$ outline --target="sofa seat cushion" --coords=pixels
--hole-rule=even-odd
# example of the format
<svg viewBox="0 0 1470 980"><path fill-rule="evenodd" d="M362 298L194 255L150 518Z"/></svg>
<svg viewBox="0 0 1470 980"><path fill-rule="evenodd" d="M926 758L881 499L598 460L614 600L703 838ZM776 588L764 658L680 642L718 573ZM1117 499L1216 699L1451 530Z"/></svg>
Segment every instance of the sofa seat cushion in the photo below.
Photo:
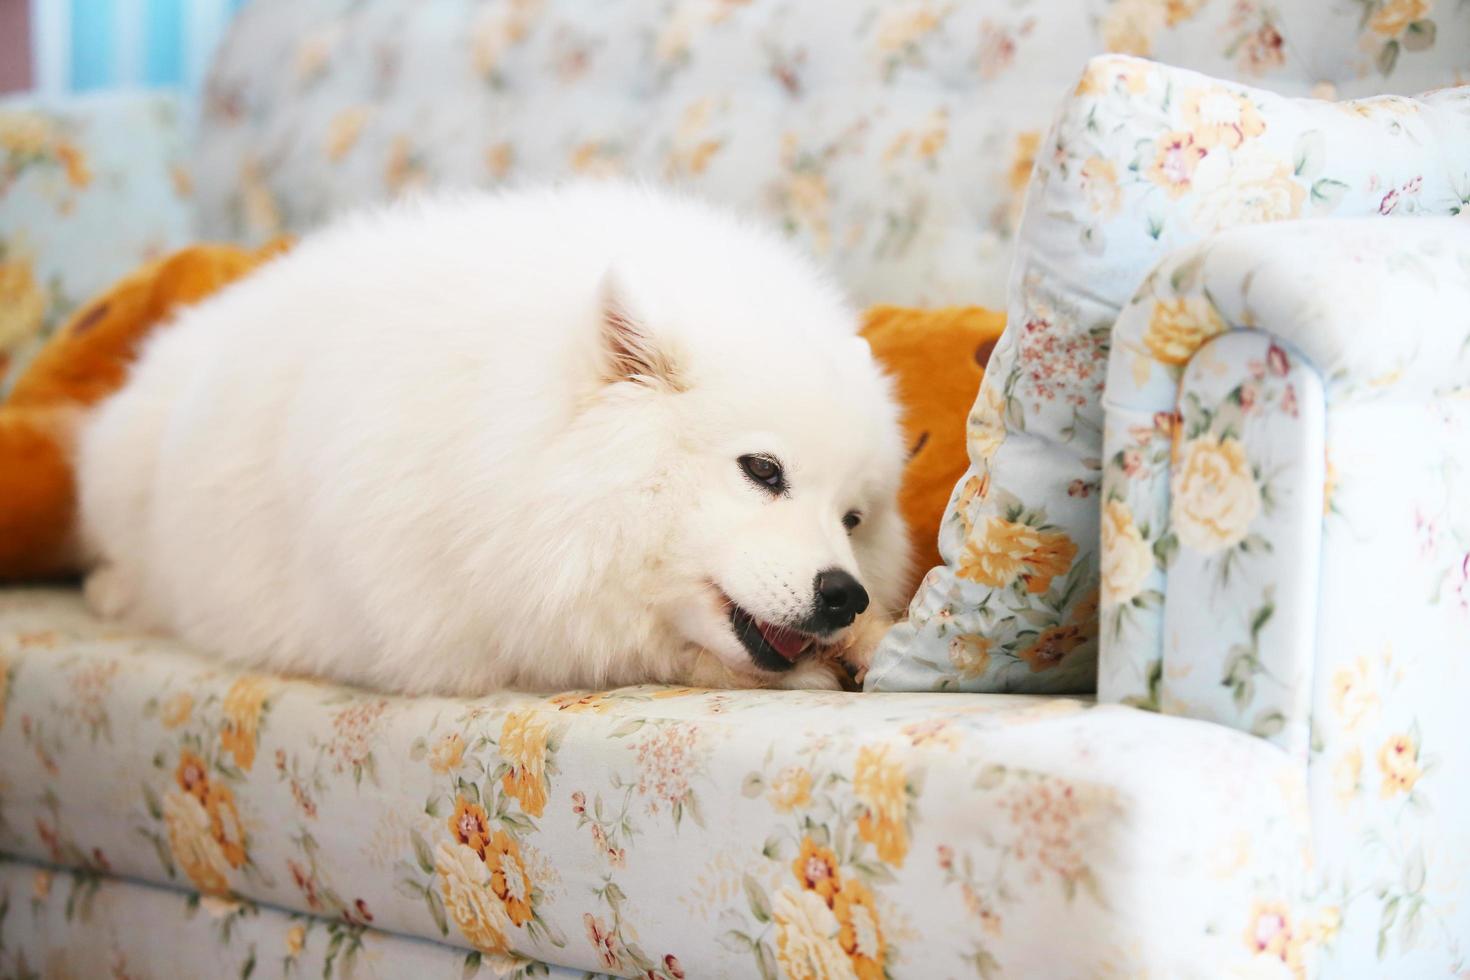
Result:
<svg viewBox="0 0 1470 980"><path fill-rule="evenodd" d="M1102 960L1188 976L1204 961L1221 970L1302 964L1315 931L1297 902L1308 854L1300 772L1277 747L1219 726L1072 699L985 695L732 692L645 687L554 696L508 693L468 700L390 697L308 681L243 674L168 643L96 621L70 590L0 591L0 850L21 858L248 900L357 925L600 972L645 975L933 976L1093 974Z"/></svg>

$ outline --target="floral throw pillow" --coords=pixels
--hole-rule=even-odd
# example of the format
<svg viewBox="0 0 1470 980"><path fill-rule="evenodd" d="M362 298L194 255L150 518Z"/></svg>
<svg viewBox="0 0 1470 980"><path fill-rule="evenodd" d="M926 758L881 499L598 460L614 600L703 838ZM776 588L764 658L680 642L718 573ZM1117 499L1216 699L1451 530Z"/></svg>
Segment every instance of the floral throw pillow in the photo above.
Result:
<svg viewBox="0 0 1470 980"><path fill-rule="evenodd" d="M887 634L868 677L869 690L1087 692L1095 689L1099 588L1109 569L1100 551L1101 398L1113 321L1148 272L1167 253L1227 227L1308 217L1470 213L1470 85L1416 98L1386 97L1339 103L1286 97L1135 58L1105 55L1090 62L1040 150L1022 221L1010 286L1008 326L994 353L968 421L969 468L950 500L938 541L945 564L927 574L904 620ZM1211 326L1184 303L1175 310L1162 305L1143 340L1160 362L1182 365Z"/></svg>

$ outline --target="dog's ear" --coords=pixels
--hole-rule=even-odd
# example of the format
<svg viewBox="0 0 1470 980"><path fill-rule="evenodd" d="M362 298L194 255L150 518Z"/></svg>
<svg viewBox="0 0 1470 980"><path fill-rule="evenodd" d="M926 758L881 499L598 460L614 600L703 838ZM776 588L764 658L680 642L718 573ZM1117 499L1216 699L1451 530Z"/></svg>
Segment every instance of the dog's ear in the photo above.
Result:
<svg viewBox="0 0 1470 980"><path fill-rule="evenodd" d="M647 333L642 318L630 302L627 291L614 270L610 270L603 278L600 297L602 338L605 355L605 378L609 383L628 381L672 391L683 391L674 358Z"/></svg>

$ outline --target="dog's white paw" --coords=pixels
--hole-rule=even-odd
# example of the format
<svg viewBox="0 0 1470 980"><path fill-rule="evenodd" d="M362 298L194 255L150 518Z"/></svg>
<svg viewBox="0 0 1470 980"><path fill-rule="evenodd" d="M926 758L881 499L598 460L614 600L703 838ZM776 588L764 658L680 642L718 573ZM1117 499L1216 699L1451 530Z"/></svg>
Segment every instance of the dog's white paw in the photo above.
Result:
<svg viewBox="0 0 1470 980"><path fill-rule="evenodd" d="M830 659L809 658L799 664L790 671L782 674L773 686L779 689L792 690L824 690L839 691L844 689L844 670Z"/></svg>
<svg viewBox="0 0 1470 980"><path fill-rule="evenodd" d="M839 658L851 677L853 683L860 689L877 647L894 621L885 616L870 612L860 616L854 624L839 652Z"/></svg>
<svg viewBox="0 0 1470 980"><path fill-rule="evenodd" d="M83 590L86 603L95 614L103 618L116 620L124 618L134 602L134 594L127 577L114 565L102 565L91 572L85 579Z"/></svg>

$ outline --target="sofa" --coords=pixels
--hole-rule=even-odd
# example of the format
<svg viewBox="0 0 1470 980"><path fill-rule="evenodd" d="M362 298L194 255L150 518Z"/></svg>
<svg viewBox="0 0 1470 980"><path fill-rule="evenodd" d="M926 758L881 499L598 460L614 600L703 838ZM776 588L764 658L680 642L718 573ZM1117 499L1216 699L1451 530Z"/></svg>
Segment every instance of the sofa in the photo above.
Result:
<svg viewBox="0 0 1470 980"><path fill-rule="evenodd" d="M1470 730L1452 695L1470 676L1470 154L1424 154L1447 190L1407 221L1334 216L1308 146L1283 183L1296 220L1228 228L1175 248L1118 255L1115 288L1132 296L1112 327L1100 496L1104 601L1098 695L716 691L656 687L418 699L233 670L171 642L95 619L74 587L0 589L0 975L521 976L771 977L1452 976L1470 969ZM1470 9L1415 0L1373 0L1332 14L1248 3L800 4L789 0L484 4L251 0L231 27L197 111L157 93L0 104L0 340L13 372L68 309L143 258L197 237L251 242L309 228L342 208L430 186L617 172L676 182L776 223L815 252L862 301L1002 304L1013 244L1027 241L1027 180L1045 172L1078 92L1104 76L1122 97L1154 66L1100 51L1149 56L1301 96L1408 93L1463 80ZM1184 556L1145 588L1134 574L1143 516L1185 538ZM1191 561L1188 536L1246 521L1253 554L1233 563ZM1191 311L1217 325L1187 349L1156 343L1159 311ZM1449 96L1443 105L1447 147L1470 146L1470 100ZM1393 100L1362 112L1415 112Z"/></svg>

